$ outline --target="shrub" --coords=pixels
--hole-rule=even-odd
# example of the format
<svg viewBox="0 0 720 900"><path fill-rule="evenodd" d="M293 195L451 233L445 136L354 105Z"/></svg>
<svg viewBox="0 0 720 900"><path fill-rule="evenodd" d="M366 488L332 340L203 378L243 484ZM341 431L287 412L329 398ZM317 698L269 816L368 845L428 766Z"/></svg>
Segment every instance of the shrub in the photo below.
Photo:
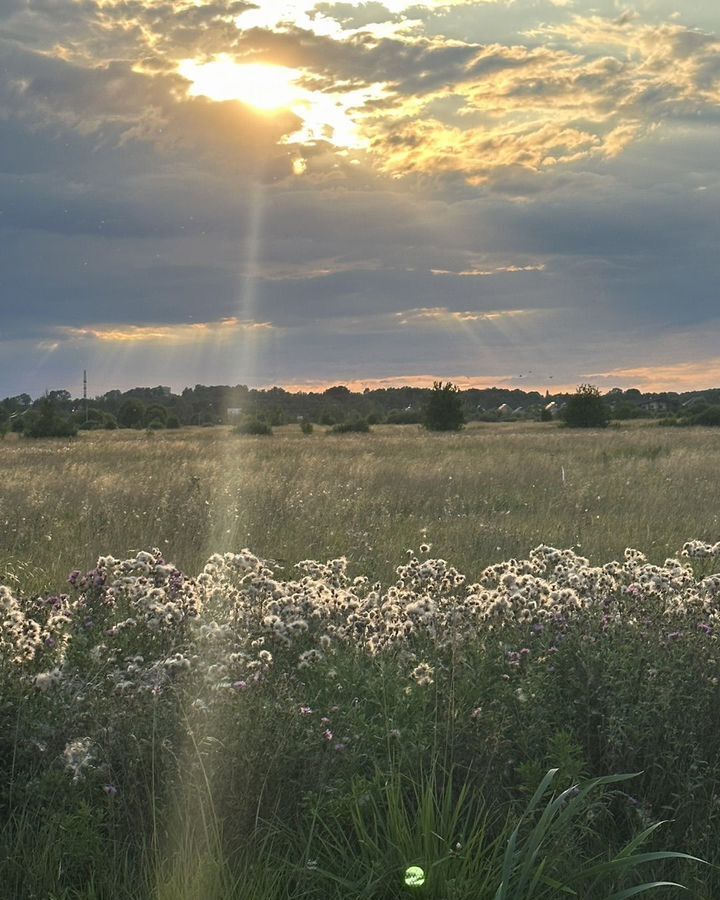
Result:
<svg viewBox="0 0 720 900"><path fill-rule="evenodd" d="M155 418L148 422L147 426L147 430L152 431L162 430L166 428L165 422L158 418Z"/></svg>
<svg viewBox="0 0 720 900"><path fill-rule="evenodd" d="M303 420L300 424L300 428L302 433L306 435L312 434L314 430L314 427L311 421Z"/></svg>
<svg viewBox="0 0 720 900"><path fill-rule="evenodd" d="M465 423L465 417L461 398L458 387L449 382L443 384L440 380L434 383L432 392L423 410L422 423L427 430L436 431L456 431L462 428Z"/></svg>
<svg viewBox="0 0 720 900"><path fill-rule="evenodd" d="M233 430L233 434L244 435L272 435L272 427L262 420L255 418L249 418L237 425Z"/></svg>
<svg viewBox="0 0 720 900"><path fill-rule="evenodd" d="M370 426L366 419L355 419L349 421L338 423L331 428L329 433L337 434L354 433L366 433L370 432Z"/></svg>
<svg viewBox="0 0 720 900"><path fill-rule="evenodd" d="M720 406L708 406L707 408L696 414L691 417L691 424L695 425L710 426L716 427L720 425Z"/></svg>
<svg viewBox="0 0 720 900"><path fill-rule="evenodd" d="M180 421L177 415L173 413L170 413L167 418L166 427L169 429L177 429L181 427Z"/></svg>
<svg viewBox="0 0 720 900"><path fill-rule="evenodd" d="M53 402L48 398L43 398L37 410L32 410L24 416L23 434L27 437L34 438L57 437L74 437L77 433L78 429L75 423L58 415Z"/></svg>
<svg viewBox="0 0 720 900"><path fill-rule="evenodd" d="M608 426L610 418L610 409L600 394L597 388L588 384L583 384L578 387L576 394L572 396L561 413L567 427L599 428Z"/></svg>
<svg viewBox="0 0 720 900"><path fill-rule="evenodd" d="M387 424L420 424L422 420L422 414L417 410L409 410L405 409L401 410L395 409L389 411L385 420Z"/></svg>

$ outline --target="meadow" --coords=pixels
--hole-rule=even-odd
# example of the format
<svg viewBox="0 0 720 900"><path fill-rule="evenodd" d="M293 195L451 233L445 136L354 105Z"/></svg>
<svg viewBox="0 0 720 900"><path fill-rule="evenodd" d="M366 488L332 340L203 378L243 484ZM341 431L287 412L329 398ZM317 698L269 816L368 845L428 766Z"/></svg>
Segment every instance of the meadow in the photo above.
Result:
<svg viewBox="0 0 720 900"><path fill-rule="evenodd" d="M295 425L277 429L271 438L242 438L221 427L148 434L143 431L89 432L70 442L22 440L12 434L0 443L0 583L21 585L25 593L58 589L73 568L91 568L98 556L159 546L184 571L198 572L210 554L248 547L260 556L289 566L303 559L346 555L357 574L388 579L406 550L425 542L472 578L491 562L524 555L541 542L560 547L578 546L593 561L615 558L628 546L639 547L657 562L676 552L688 537L714 538L720 517L720 443L713 429L660 430L651 423L591 432L559 430L555 425L529 424L475 425L456 435L426 434L415 426L379 426L369 435L329 435L321 428L306 437Z"/></svg>
<svg viewBox="0 0 720 900"><path fill-rule="evenodd" d="M226 429L85 433L74 441L29 441L7 436L0 448L0 777L0 897L58 900L264 900L421 897L427 900L535 900L570 896L619 900L642 893L708 899L720 895L716 834L720 825L720 580L717 576L720 442L712 429L661 429L648 424L583 432L530 423L471 427L456 435L430 435L410 426L377 427L370 435L304 434L289 425L268 438L239 437ZM706 862L667 853L681 850Z"/></svg>

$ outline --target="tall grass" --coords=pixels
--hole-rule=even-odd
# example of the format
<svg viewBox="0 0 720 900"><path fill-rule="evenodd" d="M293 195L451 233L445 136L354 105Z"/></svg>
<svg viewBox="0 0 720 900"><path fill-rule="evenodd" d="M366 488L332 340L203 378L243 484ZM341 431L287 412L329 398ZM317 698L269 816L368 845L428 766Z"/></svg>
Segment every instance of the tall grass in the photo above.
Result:
<svg viewBox="0 0 720 900"><path fill-rule="evenodd" d="M299 560L347 554L353 567L370 577L388 578L405 550L427 538L437 554L453 560L471 579L490 562L521 555L543 541L558 546L579 546L593 561L619 557L627 546L641 546L659 563L690 535L714 541L719 526L720 482L714 477L720 463L720 445L711 429L664 430L645 425L582 434L538 424L476 426L456 435L425 434L413 426L378 427L371 435L328 436L319 428L309 437L296 428L279 428L271 438L238 437L226 429L190 429L148 436L144 432L87 433L72 441L29 442L10 435L0 443L0 583L21 584L26 592L57 588L74 566L89 568L101 553L123 556L135 549L159 545L183 570L197 571L211 553L250 546L255 552L289 565Z"/></svg>

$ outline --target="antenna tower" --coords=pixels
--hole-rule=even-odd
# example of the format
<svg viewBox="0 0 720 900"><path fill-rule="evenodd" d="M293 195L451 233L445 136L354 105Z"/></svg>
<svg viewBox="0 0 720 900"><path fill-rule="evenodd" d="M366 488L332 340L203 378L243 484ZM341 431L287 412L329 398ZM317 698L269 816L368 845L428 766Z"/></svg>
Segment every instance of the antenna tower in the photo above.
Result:
<svg viewBox="0 0 720 900"><path fill-rule="evenodd" d="M85 411L85 421L88 422L88 412L87 389L87 372L85 369L83 372L83 399Z"/></svg>

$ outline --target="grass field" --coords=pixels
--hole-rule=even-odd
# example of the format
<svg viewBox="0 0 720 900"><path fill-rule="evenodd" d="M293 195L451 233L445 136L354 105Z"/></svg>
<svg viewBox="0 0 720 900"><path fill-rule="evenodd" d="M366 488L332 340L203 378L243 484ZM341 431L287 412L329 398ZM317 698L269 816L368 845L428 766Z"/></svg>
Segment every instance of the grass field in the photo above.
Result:
<svg viewBox="0 0 720 900"><path fill-rule="evenodd" d="M532 423L472 427L457 435L426 434L413 426L378 426L371 435L302 435L297 427L278 428L271 438L241 438L224 429L193 429L149 435L132 431L85 433L72 442L32 442L8 436L0 445L0 583L19 584L28 592L59 588L73 568L89 568L100 554L126 555L129 551L159 546L183 571L196 572L211 553L248 547L259 555L290 565L302 559L347 555L352 568L371 577L389 577L406 550L429 540L434 551L473 577L488 563L523 555L541 542L564 548L579 545L584 555L598 561L617 557L628 546L639 548L660 563L688 538L716 539L720 512L720 438L713 429L660 429L650 424L585 432Z"/></svg>

